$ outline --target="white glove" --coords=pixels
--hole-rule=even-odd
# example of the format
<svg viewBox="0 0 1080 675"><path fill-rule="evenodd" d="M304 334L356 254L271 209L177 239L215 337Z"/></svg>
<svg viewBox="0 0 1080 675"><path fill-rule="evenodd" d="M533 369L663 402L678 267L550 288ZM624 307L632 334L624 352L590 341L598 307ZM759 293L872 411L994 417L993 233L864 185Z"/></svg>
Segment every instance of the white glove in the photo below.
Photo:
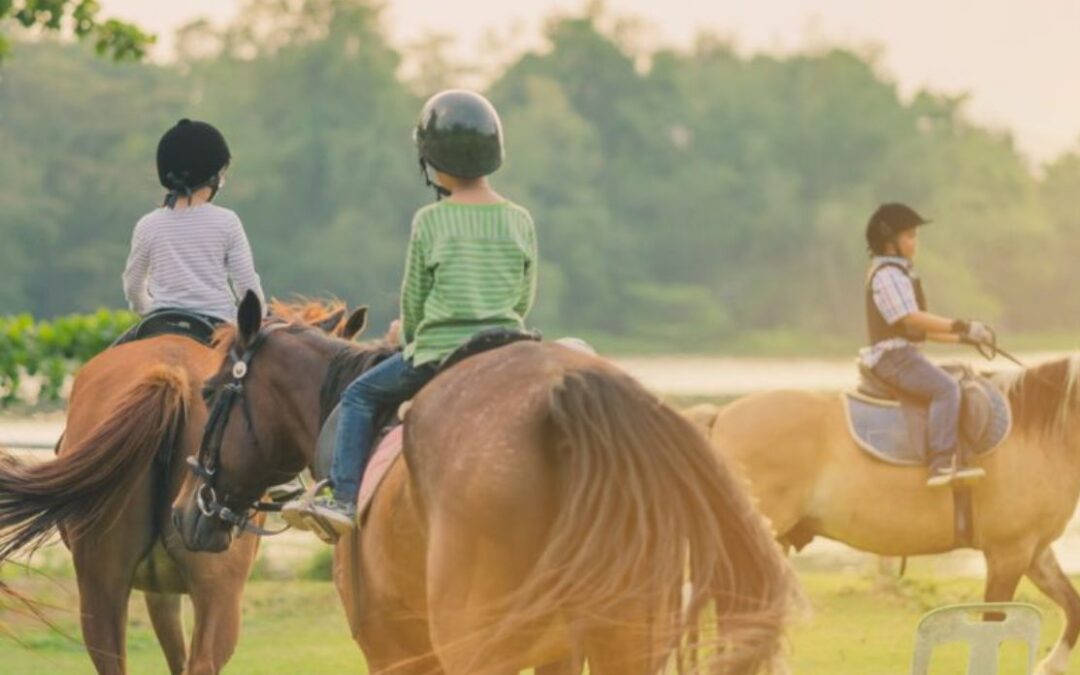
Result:
<svg viewBox="0 0 1080 675"><path fill-rule="evenodd" d="M975 344L992 344L994 340L994 333L986 324L976 321L971 321L966 332L964 337L969 341Z"/></svg>

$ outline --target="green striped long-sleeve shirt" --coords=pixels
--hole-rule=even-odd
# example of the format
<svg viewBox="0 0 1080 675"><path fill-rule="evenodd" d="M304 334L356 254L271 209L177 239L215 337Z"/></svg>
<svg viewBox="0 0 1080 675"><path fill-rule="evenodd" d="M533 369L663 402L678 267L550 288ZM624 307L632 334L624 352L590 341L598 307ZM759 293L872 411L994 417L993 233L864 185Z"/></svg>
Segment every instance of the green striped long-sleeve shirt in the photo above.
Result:
<svg viewBox="0 0 1080 675"><path fill-rule="evenodd" d="M445 200L420 209L414 217L401 296L402 333L405 345L404 355L416 365L442 359L478 331L492 327L521 328L535 298L537 279L537 247L533 222L527 210L509 201L490 204L463 204Z"/></svg>

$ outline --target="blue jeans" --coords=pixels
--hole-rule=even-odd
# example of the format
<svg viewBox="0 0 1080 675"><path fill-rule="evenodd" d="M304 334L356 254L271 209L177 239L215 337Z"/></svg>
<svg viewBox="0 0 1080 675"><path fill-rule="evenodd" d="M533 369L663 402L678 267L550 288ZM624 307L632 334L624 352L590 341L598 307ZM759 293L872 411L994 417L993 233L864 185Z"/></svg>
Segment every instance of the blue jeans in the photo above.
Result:
<svg viewBox="0 0 1080 675"><path fill-rule="evenodd" d="M335 499L354 504L359 492L361 478L370 458L375 432L374 425L377 414L388 407L398 405L414 396L436 373L436 363L432 362L415 367L398 352L375 367L361 375L347 386L342 395L340 414L336 431L331 476Z"/></svg>
<svg viewBox="0 0 1080 675"><path fill-rule="evenodd" d="M929 431L928 446L931 464L945 463L957 450L957 440L961 401L961 391L958 382L943 370L932 363L913 346L906 346L885 351L872 369L873 373L890 385L916 398L929 402Z"/></svg>

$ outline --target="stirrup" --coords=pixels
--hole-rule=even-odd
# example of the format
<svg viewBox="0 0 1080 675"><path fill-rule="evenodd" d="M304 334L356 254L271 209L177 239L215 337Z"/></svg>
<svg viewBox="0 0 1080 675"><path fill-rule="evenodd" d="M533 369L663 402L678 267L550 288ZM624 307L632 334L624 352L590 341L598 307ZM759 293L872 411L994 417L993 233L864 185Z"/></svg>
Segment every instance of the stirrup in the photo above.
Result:
<svg viewBox="0 0 1080 675"><path fill-rule="evenodd" d="M281 513L282 519L289 525L295 529L305 531L312 529L310 519L306 516L316 495L323 489L329 485L329 479L315 482L302 493L284 504Z"/></svg>
<svg viewBox="0 0 1080 675"><path fill-rule="evenodd" d="M958 466L954 469L953 476L953 480L957 482L962 482L966 483L975 482L983 479L986 475L986 471L980 467L968 466Z"/></svg>

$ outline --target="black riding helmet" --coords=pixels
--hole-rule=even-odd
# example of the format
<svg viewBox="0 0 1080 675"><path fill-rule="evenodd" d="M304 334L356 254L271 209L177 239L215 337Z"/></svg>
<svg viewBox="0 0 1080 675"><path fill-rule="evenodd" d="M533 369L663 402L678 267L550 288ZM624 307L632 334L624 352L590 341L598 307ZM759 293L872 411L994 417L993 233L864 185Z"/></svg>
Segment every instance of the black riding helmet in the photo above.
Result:
<svg viewBox="0 0 1080 675"><path fill-rule="evenodd" d="M866 226L866 240L869 251L874 255L884 255L886 244L902 232L933 222L924 218L909 206L901 203L887 203L879 206L871 216Z"/></svg>
<svg viewBox="0 0 1080 675"><path fill-rule="evenodd" d="M183 118L162 136L157 149L157 165L159 181L169 192L164 203L171 208L180 195L190 196L196 190L209 186L213 189L212 200L220 184L221 174L231 161L231 153L223 135L214 127L207 123Z"/></svg>
<svg viewBox="0 0 1080 675"><path fill-rule="evenodd" d="M464 90L447 90L433 96L423 106L414 134L422 170L427 177L427 166L447 174L466 179L478 178L495 172L501 165L504 157L503 132L498 114L490 102L480 94Z"/></svg>

